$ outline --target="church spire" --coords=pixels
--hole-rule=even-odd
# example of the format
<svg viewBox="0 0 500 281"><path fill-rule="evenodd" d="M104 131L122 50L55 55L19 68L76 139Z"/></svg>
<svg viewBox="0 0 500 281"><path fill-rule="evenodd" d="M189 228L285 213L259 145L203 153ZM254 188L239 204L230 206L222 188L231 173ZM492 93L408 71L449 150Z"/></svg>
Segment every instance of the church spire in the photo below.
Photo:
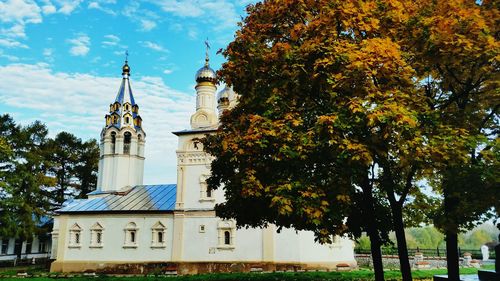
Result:
<svg viewBox="0 0 500 281"><path fill-rule="evenodd" d="M122 81L114 102L114 103L110 105L110 111L108 115L106 115L106 127L114 127L119 129L127 127L134 129L138 132L142 130L142 119L139 114L139 107L135 101L130 83L130 67L128 64L128 52L126 52L126 57L125 62L122 68Z"/></svg>
<svg viewBox="0 0 500 281"><path fill-rule="evenodd" d="M128 52L126 52L125 62L122 68L122 81L114 102L110 105L109 114L106 114L106 125L102 131L101 135L99 168L98 179L98 190L101 192L112 192L127 189L137 185L142 185L143 177L145 139L146 135L142 128L142 119L139 114L139 107L135 101L130 83L130 68L128 64Z"/></svg>

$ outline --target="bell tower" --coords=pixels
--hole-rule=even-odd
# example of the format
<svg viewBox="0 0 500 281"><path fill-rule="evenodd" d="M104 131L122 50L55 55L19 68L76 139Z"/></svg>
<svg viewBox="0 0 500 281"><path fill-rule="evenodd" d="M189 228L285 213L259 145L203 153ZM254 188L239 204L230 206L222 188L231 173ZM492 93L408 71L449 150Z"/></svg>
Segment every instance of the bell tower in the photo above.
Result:
<svg viewBox="0 0 500 281"><path fill-rule="evenodd" d="M142 119L139 114L139 107L135 102L130 84L130 68L126 59L122 71L122 79L120 87L114 102L109 106L109 114L105 114L105 126L101 132L99 168L98 176L97 191L104 192L114 192L128 189L137 185L143 185L144 159L144 155L145 139L146 135L142 128Z"/></svg>
<svg viewBox="0 0 500 281"><path fill-rule="evenodd" d="M209 47L208 42L205 42L207 48L206 52L205 65L197 71L195 78L197 84L195 85L196 93L196 112L191 117L190 123L192 129L201 129L216 128L218 124L218 117L215 108L216 100L215 102L216 82L216 74L209 64L209 57L208 53Z"/></svg>

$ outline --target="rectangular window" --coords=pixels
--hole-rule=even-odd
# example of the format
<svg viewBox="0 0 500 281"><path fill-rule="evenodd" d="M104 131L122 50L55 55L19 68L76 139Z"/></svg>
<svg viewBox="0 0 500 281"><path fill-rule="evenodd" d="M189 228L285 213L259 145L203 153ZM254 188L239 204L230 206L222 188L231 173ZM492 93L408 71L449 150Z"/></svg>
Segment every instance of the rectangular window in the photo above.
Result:
<svg viewBox="0 0 500 281"><path fill-rule="evenodd" d="M38 252L41 253L45 253L46 249L46 242L41 240L39 242L38 248Z"/></svg>
<svg viewBox="0 0 500 281"><path fill-rule="evenodd" d="M9 239L2 239L1 250L1 254L6 255L8 251L9 241Z"/></svg>
<svg viewBox="0 0 500 281"><path fill-rule="evenodd" d="M26 243L26 247L25 252L27 254L31 254L32 250L32 240L28 240Z"/></svg>

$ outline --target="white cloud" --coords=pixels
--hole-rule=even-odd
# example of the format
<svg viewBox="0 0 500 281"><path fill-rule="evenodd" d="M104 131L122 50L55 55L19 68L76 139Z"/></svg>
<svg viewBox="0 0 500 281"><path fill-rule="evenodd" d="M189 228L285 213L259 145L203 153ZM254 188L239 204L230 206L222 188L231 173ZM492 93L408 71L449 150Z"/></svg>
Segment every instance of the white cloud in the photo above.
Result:
<svg viewBox="0 0 500 281"><path fill-rule="evenodd" d="M120 42L120 38L117 36L110 34L104 36L105 40L102 43L102 45L107 46L115 46Z"/></svg>
<svg viewBox="0 0 500 281"><path fill-rule="evenodd" d="M145 19L141 19L140 21L141 25L141 29L144 31L149 31L155 28L157 24L153 21Z"/></svg>
<svg viewBox="0 0 500 281"><path fill-rule="evenodd" d="M74 56L85 56L90 50L90 39L87 35L83 34L81 34L77 37L72 39L69 39L68 42L74 46L70 47L69 53Z"/></svg>
<svg viewBox="0 0 500 281"><path fill-rule="evenodd" d="M143 43L143 46L150 49L161 52L166 52L169 51L162 46L156 43L155 43L148 41L144 41L146 42L139 41L139 43Z"/></svg>
<svg viewBox="0 0 500 281"><path fill-rule="evenodd" d="M3 39L0 38L0 46L1 46L9 48L23 48L27 49L29 48L28 46L17 41L12 39L7 38Z"/></svg>
<svg viewBox="0 0 500 281"><path fill-rule="evenodd" d="M162 72L167 75L173 73L173 70L171 69L166 69Z"/></svg>
<svg viewBox="0 0 500 281"><path fill-rule="evenodd" d="M116 12L115 12L111 9L101 6L99 2L93 1L95 2L90 2L88 6L88 9L94 9L99 10L110 15L116 15Z"/></svg>
<svg viewBox="0 0 500 281"><path fill-rule="evenodd" d="M45 57L46 61L50 62L54 62L54 50L50 48L46 48L44 49L43 50L43 56Z"/></svg>
<svg viewBox="0 0 500 281"><path fill-rule="evenodd" d="M77 9L82 1L83 0L56 0L60 7L59 6L58 12L66 15L70 15L73 11Z"/></svg>
<svg viewBox="0 0 500 281"><path fill-rule="evenodd" d="M153 29L157 26L157 21L161 21L161 17L155 13L149 10L141 8L139 1L132 1L130 4L126 5L124 9L121 12L121 14L128 18L133 22L138 23L140 27L139 30L142 31L149 31Z"/></svg>
<svg viewBox="0 0 500 281"><path fill-rule="evenodd" d="M54 55L53 54L53 49L49 48L45 48L43 51L43 55L47 57L50 56Z"/></svg>
<svg viewBox="0 0 500 281"><path fill-rule="evenodd" d="M47 3L44 5L42 7L43 14L48 15L56 13L57 11L56 7L50 3L48 0Z"/></svg>
<svg viewBox="0 0 500 281"><path fill-rule="evenodd" d="M16 62L20 60L19 57L11 55L5 54L3 50L0 49L0 58L4 58L12 62Z"/></svg>
<svg viewBox="0 0 500 281"><path fill-rule="evenodd" d="M27 23L42 23L41 9L35 2L27 0L8 0L6 1L0 2L0 21L9 23L11 22L24 24Z"/></svg>
<svg viewBox="0 0 500 281"><path fill-rule="evenodd" d="M160 2L156 2L161 5L162 9L167 12L172 12L179 16L184 17L198 17L204 14L204 10L199 4L200 1L192 1L189 0L185 1L176 1Z"/></svg>
<svg viewBox="0 0 500 281"><path fill-rule="evenodd" d="M239 16L233 3L226 0L175 0L171 1L153 0L149 0L160 7L164 11L179 17L187 17L198 18L204 22L210 24L214 30L220 30L228 28L234 28L239 19Z"/></svg>
<svg viewBox="0 0 500 281"><path fill-rule="evenodd" d="M194 28L190 28L188 31L188 37L193 40L197 39L198 35L198 33Z"/></svg>
<svg viewBox="0 0 500 281"><path fill-rule="evenodd" d="M17 41L8 38L26 38L25 29L25 24L38 24L42 22L41 8L33 1L31 0L9 0L5 1L0 1L0 23L3 23L3 27L0 30L0 34L3 38L0 45L11 48L28 48L28 46Z"/></svg>
<svg viewBox="0 0 500 281"><path fill-rule="evenodd" d="M2 28L0 33L6 37L15 38L26 38L25 29L25 25L23 24L15 24L7 28Z"/></svg>
<svg viewBox="0 0 500 281"><path fill-rule="evenodd" d="M116 77L101 77L78 73L73 74L60 72L54 72L47 64L11 64L6 66L0 66L0 77L10 83L0 83L0 100L13 111L5 113L16 115L16 121L25 122L31 122L36 118L47 124L52 136L62 130L68 131L84 139L91 138L98 138L101 129L104 124L104 116L107 112L109 103L113 101L121 80L119 66ZM147 76L134 79L131 82L135 98L140 107L140 113L144 121L144 129L147 134L145 178L145 184L162 183L175 183L176 173L176 158L175 151L177 144L177 138L170 132L189 128L189 119L195 108L195 98L194 93L188 94L175 90L165 85L162 78Z"/></svg>

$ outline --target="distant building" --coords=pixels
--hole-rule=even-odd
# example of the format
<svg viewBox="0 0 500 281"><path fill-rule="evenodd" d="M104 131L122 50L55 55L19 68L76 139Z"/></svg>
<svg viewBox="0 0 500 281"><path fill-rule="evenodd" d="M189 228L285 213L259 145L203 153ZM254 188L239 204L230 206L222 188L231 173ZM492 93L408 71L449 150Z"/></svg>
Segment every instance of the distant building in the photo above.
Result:
<svg viewBox="0 0 500 281"><path fill-rule="evenodd" d="M126 61L123 70L123 79L115 101L110 105L109 112L105 117L107 123L101 133L98 189L88 195L88 199L75 200L58 211L54 219L54 228L52 234L52 271L69 272L97 271L110 272L131 272L142 273L149 268L161 266L162 270L177 270L179 274L219 271L245 271L255 267L267 270L291 268L334 268L339 262L355 266L352 240L337 237L332 245L321 245L314 242L313 232L285 229L278 233L273 225L263 229L236 229L236 221L219 219L214 212L215 204L224 201L223 190L208 191L205 180L209 177L211 157L205 153L197 139L214 132L218 125L218 113L231 108L237 103L237 95L229 88L225 88L216 96L216 74L210 67L207 55L206 63L196 74L196 110L190 119L191 129L173 133L179 137L177 153L177 184L153 185L143 185L144 154L146 135L142 128L142 120L139 114L139 107L134 99L130 82L130 68Z"/></svg>
<svg viewBox="0 0 500 281"><path fill-rule="evenodd" d="M48 217L43 217L37 226L41 233L39 235L35 235L30 239L26 240L10 237L0 237L0 264L7 264L12 265L14 261L18 262L22 260L26 260L31 263L35 258L35 263L37 259L46 259L50 258L51 242L50 234L42 230L45 229L52 229L52 219Z"/></svg>

